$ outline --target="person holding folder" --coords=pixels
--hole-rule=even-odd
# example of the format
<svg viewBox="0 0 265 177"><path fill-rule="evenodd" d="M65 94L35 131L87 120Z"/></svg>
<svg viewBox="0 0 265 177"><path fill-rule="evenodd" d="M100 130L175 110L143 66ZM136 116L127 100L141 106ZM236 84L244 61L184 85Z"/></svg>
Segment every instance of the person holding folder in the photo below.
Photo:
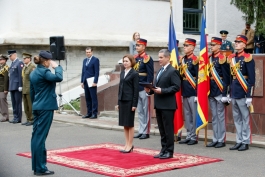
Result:
<svg viewBox="0 0 265 177"><path fill-rule="evenodd" d="M87 110L87 114L81 118L86 118L95 119L97 118L98 110L97 90L97 85L99 74L99 70L100 64L99 59L94 56L93 55L93 50L91 47L87 47L86 50L86 54L87 56L88 57L83 60L83 64L81 78L81 86L84 90L85 91L85 95ZM91 84L87 83L91 80L93 80L93 83Z"/></svg>

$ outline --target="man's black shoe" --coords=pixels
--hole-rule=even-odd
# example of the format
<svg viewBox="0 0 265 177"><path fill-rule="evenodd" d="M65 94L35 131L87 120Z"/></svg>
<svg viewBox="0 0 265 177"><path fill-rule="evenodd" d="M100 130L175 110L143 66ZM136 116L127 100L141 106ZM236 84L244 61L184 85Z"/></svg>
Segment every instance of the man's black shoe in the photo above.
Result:
<svg viewBox="0 0 265 177"><path fill-rule="evenodd" d="M218 142L217 142L211 142L211 143L206 145L206 147L215 147L217 143L218 145Z"/></svg>
<svg viewBox="0 0 265 177"><path fill-rule="evenodd" d="M97 115L92 115L92 116L88 118L90 119L96 119L97 117Z"/></svg>
<svg viewBox="0 0 265 177"><path fill-rule="evenodd" d="M22 122L20 121L17 120L13 121L13 124L20 123Z"/></svg>
<svg viewBox="0 0 265 177"><path fill-rule="evenodd" d="M28 124L28 121L25 122L20 125L24 125Z"/></svg>
<svg viewBox="0 0 265 177"><path fill-rule="evenodd" d="M33 124L33 122L29 122L25 125L28 126L34 125Z"/></svg>
<svg viewBox="0 0 265 177"><path fill-rule="evenodd" d="M187 144L190 140L191 139L187 139L180 141L179 144Z"/></svg>
<svg viewBox="0 0 265 177"><path fill-rule="evenodd" d="M9 123L13 123L14 122L14 118L13 120L9 121Z"/></svg>
<svg viewBox="0 0 265 177"><path fill-rule="evenodd" d="M160 152L160 153L152 157L157 158L158 158L164 154L165 153Z"/></svg>
<svg viewBox="0 0 265 177"><path fill-rule="evenodd" d="M141 139L145 139L149 138L149 134L142 134L142 136L138 138Z"/></svg>
<svg viewBox="0 0 265 177"><path fill-rule="evenodd" d="M237 143L232 147L228 149L232 150L238 150L241 145L241 143Z"/></svg>
<svg viewBox="0 0 265 177"><path fill-rule="evenodd" d="M34 175L38 176L49 175L53 175L54 173L54 171L50 171L48 170L42 173L36 172L34 172Z"/></svg>
<svg viewBox="0 0 265 177"><path fill-rule="evenodd" d="M218 142L215 147L216 148L221 148L226 146L226 144L221 142Z"/></svg>
<svg viewBox="0 0 265 177"><path fill-rule="evenodd" d="M181 140L181 137L177 136L175 136L174 141L177 142Z"/></svg>
<svg viewBox="0 0 265 177"><path fill-rule="evenodd" d="M143 135L142 134L138 134L133 137L135 138L139 138Z"/></svg>
<svg viewBox="0 0 265 177"><path fill-rule="evenodd" d="M239 147L238 151L244 151L249 149L249 148L248 144L243 144Z"/></svg>
<svg viewBox="0 0 265 177"><path fill-rule="evenodd" d="M168 152L165 153L158 158L163 159L173 158L173 154L172 154Z"/></svg>
<svg viewBox="0 0 265 177"><path fill-rule="evenodd" d="M82 116L82 118L90 118L92 116L90 115L86 114L88 115Z"/></svg>
<svg viewBox="0 0 265 177"><path fill-rule="evenodd" d="M191 140L186 144L189 145L194 145L198 143L199 142L195 140Z"/></svg>

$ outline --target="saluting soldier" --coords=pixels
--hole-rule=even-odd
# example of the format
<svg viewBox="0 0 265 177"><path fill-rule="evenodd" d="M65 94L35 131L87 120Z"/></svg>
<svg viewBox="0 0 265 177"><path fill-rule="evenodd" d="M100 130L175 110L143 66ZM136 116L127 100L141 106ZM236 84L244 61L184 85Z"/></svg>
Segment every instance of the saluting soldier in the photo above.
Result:
<svg viewBox="0 0 265 177"><path fill-rule="evenodd" d="M22 115L22 69L24 65L22 61L17 58L17 55L16 50L8 50L8 55L10 59L12 62L9 69L9 89L11 96L12 105L13 111L13 116L14 116L13 120L9 121L9 122L14 124L19 123L21 123Z"/></svg>
<svg viewBox="0 0 265 177"><path fill-rule="evenodd" d="M24 125L28 126L33 125L33 120L32 107L32 103L30 97L30 77L29 77L31 72L35 69L35 65L31 62L32 58L32 55L28 53L23 53L24 64L25 64L22 70L23 85L22 92L23 102L24 106L24 110L27 120L26 122L22 123L22 125Z"/></svg>
<svg viewBox="0 0 265 177"><path fill-rule="evenodd" d="M231 82L231 86L230 84L231 90L230 95L232 103L232 109L234 122L236 129L236 144L229 150L235 150L242 151L247 150L250 143L250 138L251 134L249 122L250 120L250 114L249 107L252 107L252 100L253 90L255 83L255 63L252 57L252 55L244 52L244 48L246 47L248 40L246 36L242 35L237 35L235 42L235 49L238 51L234 54L231 54L228 58L228 62L230 63L231 75L232 75Z"/></svg>
<svg viewBox="0 0 265 177"><path fill-rule="evenodd" d="M220 32L222 40L222 44L220 49L223 50L231 50L233 54L234 50L234 49L232 45L232 42L231 42L227 40L227 36L229 32L225 30L221 30Z"/></svg>
<svg viewBox="0 0 265 177"><path fill-rule="evenodd" d="M196 44L196 40L191 38L186 38L185 40L184 47L184 51L185 55L181 60L180 72L182 80L181 85L182 94L183 100L183 106L185 118L185 125L187 130L187 134L186 139L179 142L179 144L184 144L193 145L198 143L196 133L196 121L197 99L197 86L198 70L199 58L193 54Z"/></svg>
<svg viewBox="0 0 265 177"><path fill-rule="evenodd" d="M228 101L228 87L230 84L230 68L227 62L226 56L220 53L220 48L222 43L222 39L214 36L211 40L211 48L212 54L209 58L210 64L209 72L210 76L210 93L208 98L212 115L212 119L213 135L212 142L205 147L211 147L220 148L225 146L226 129L225 126L225 105Z"/></svg>
<svg viewBox="0 0 265 177"><path fill-rule="evenodd" d="M9 81L8 72L9 68L7 64L6 66L7 59L8 61L8 57L1 54L0 57L0 112L3 117L4 118L0 119L1 122L4 122L9 120L9 115L8 106L7 97L9 85Z"/></svg>
<svg viewBox="0 0 265 177"><path fill-rule="evenodd" d="M139 74L139 82L146 82L151 83L153 82L154 74L154 70L153 61L152 57L145 52L145 51L147 44L147 40L140 38L139 38L136 43L136 50L138 54L134 56L136 61L134 68ZM134 136L134 138L145 139L149 138L150 128L150 117L151 119L150 110L150 97L147 96L143 86L142 87L139 83L139 93L137 111L138 109L139 130L137 135Z"/></svg>

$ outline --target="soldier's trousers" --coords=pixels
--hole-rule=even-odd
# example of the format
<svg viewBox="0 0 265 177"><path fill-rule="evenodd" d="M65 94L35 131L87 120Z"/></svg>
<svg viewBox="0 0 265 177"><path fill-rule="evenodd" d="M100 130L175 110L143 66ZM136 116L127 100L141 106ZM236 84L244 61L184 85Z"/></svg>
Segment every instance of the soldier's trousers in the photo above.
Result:
<svg viewBox="0 0 265 177"><path fill-rule="evenodd" d="M251 135L250 129L250 125L249 123L250 119L250 115L249 110L245 102L246 102L246 98L237 99L233 99L232 97L232 110L234 122L236 129L236 143L250 144L250 133Z"/></svg>
<svg viewBox="0 0 265 177"><path fill-rule="evenodd" d="M46 150L45 143L47 137L52 123L54 111L52 110L34 110L33 112L34 118L33 129L31 141L32 164L32 170L35 172L42 173L48 170L46 166L47 160L47 154Z"/></svg>
<svg viewBox="0 0 265 177"><path fill-rule="evenodd" d="M13 120L17 121L21 121L22 117L22 92L20 92L16 90L17 91L10 91L12 104L13 112L14 119Z"/></svg>
<svg viewBox="0 0 265 177"><path fill-rule="evenodd" d="M194 102L195 96L190 96L192 97L183 97L183 106L185 118L185 124L187 131L187 135L186 139L193 140L197 140L196 133L196 116L197 104L198 103Z"/></svg>
<svg viewBox="0 0 265 177"><path fill-rule="evenodd" d="M220 95L216 97L209 97L210 109L211 109L212 117L213 136L213 142L222 142L222 144L225 140L226 131L225 124L225 107L224 103L221 102L222 95Z"/></svg>
<svg viewBox="0 0 265 177"><path fill-rule="evenodd" d="M32 108L32 104L30 96L30 94L23 94L22 97L23 99L24 111L26 115L26 117L28 122L32 122L33 120Z"/></svg>
<svg viewBox="0 0 265 177"><path fill-rule="evenodd" d="M150 132L150 97L147 96L145 91L144 90L139 92L138 103L137 108L138 112L139 130L139 134L149 134Z"/></svg>
<svg viewBox="0 0 265 177"><path fill-rule="evenodd" d="M5 92L0 92L0 112L3 117L3 119L8 120L9 118L8 105L7 98L7 94L3 93Z"/></svg>

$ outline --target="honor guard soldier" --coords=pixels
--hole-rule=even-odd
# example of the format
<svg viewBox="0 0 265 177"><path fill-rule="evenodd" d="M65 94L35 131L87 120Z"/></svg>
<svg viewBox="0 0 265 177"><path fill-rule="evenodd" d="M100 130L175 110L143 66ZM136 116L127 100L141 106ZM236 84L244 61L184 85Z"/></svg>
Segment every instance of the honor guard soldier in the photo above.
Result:
<svg viewBox="0 0 265 177"><path fill-rule="evenodd" d="M234 50L234 49L232 45L232 42L228 41L227 39L228 31L224 30L221 30L220 32L222 40L222 44L220 50L231 50L233 54Z"/></svg>
<svg viewBox="0 0 265 177"><path fill-rule="evenodd" d="M242 151L247 150L250 143L250 139L251 133L249 121L250 121L250 108L252 108L252 100L253 90L255 83L255 63L252 57L252 55L244 52L244 47L245 49L248 40L246 36L242 35L237 35L235 42L235 49L238 51L234 54L232 54L228 57L228 61L230 65L231 73L231 82L230 86L231 88L230 95L232 103L232 110L234 122L236 129L236 144L229 150L235 150Z"/></svg>
<svg viewBox="0 0 265 177"><path fill-rule="evenodd" d="M212 54L209 58L210 64L209 70L210 78L210 93L208 98L211 110L212 115L212 119L213 135L212 142L205 147L211 147L220 148L225 146L226 129L225 126L225 105L228 101L228 89L227 89L230 84L230 68L227 62L226 56L220 53L220 48L222 44L222 39L214 36L211 40L211 48Z"/></svg>
<svg viewBox="0 0 265 177"><path fill-rule="evenodd" d="M12 61L11 65L9 69L9 89L11 96L12 106L13 110L13 114L14 118L9 122L14 124L19 123L21 123L22 115L22 69L24 65L22 61L17 58L16 50L8 50L8 55L11 61Z"/></svg>
<svg viewBox="0 0 265 177"><path fill-rule="evenodd" d="M152 83L153 81L154 75L154 71L153 60L150 55L148 55L145 51L147 43L147 40L141 38L137 40L136 45L136 50L138 54L134 56L136 61L134 68L139 74L139 82L145 82ZM150 117L151 119L150 110L150 97L147 96L143 86L142 87L139 83L139 93L137 111L138 109L139 129L138 134L134 136L134 138L145 139L149 138L150 128Z"/></svg>
<svg viewBox="0 0 265 177"><path fill-rule="evenodd" d="M8 59L8 57L1 54L0 57L0 113L3 117L4 118L0 119L0 122L4 122L9 120L9 115L8 106L7 97L9 85L9 81L8 72L9 68L7 64L6 66L6 63Z"/></svg>
<svg viewBox="0 0 265 177"><path fill-rule="evenodd" d="M32 107L32 103L30 97L30 77L29 77L31 72L35 69L35 65L31 62L32 58L31 59L32 55L27 53L23 53L22 56L23 54L24 63L25 65L22 70L22 75L23 81L22 94L24 107L24 111L27 119L27 121L21 124L24 125L28 126L33 125L33 120Z"/></svg>
<svg viewBox="0 0 265 177"><path fill-rule="evenodd" d="M182 80L181 85L182 94L183 100L183 107L184 111L187 134L186 139L179 142L179 144L184 144L193 145L198 143L196 135L196 122L197 100L197 86L198 70L199 58L193 54L196 44L196 39L186 38L185 40L184 47L184 51L185 55L181 60L180 72Z"/></svg>

